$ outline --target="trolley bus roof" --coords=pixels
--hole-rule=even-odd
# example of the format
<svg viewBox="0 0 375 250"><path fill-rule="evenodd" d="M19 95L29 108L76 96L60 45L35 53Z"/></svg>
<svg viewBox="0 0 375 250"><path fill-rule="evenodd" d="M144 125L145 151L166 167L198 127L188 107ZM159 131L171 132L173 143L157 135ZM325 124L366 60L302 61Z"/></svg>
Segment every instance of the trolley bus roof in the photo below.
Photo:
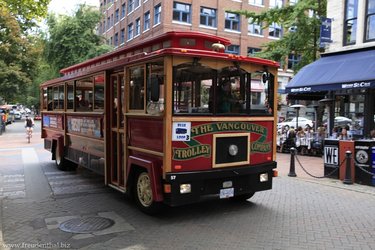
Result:
<svg viewBox="0 0 375 250"><path fill-rule="evenodd" d="M274 61L253 57L242 56L226 53L222 50L217 51L212 49L212 44L221 44L225 46L231 45L228 39L208 34L197 32L168 32L159 36L151 38L145 41L141 41L132 45L122 47L116 50L102 55L71 66L60 71L64 76L43 83L42 86L47 86L62 81L66 81L70 79L91 74L100 71L115 67L121 67L131 62L132 63L149 58L167 55L174 55L194 57L207 57L217 59L251 63L255 64L259 64L271 67L278 67L279 63Z"/></svg>

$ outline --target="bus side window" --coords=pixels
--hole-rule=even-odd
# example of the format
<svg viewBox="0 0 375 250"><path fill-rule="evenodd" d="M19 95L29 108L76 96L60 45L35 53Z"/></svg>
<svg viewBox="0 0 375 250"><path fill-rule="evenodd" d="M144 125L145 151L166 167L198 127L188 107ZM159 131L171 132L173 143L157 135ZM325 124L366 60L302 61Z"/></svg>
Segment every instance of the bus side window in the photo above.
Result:
<svg viewBox="0 0 375 250"><path fill-rule="evenodd" d="M92 111L93 109L93 91L94 85L92 77L84 79L83 79L76 82L76 89L75 94L76 92L75 99L75 105L76 111Z"/></svg>
<svg viewBox="0 0 375 250"><path fill-rule="evenodd" d="M132 68L130 69L130 73L129 80L130 78L129 86L130 84L129 103L129 109L132 110L144 110L144 98L145 94L144 85L144 67L142 66L137 66L139 67Z"/></svg>

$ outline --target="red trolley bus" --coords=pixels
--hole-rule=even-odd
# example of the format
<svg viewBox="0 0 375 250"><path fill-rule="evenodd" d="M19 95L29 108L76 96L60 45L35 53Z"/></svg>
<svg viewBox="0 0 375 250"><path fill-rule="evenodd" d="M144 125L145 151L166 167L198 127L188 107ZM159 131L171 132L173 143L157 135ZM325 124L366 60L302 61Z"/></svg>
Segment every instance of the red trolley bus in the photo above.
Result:
<svg viewBox="0 0 375 250"><path fill-rule="evenodd" d="M46 149L50 150L58 168L64 170L75 165L80 165L103 175L105 184L122 192L133 194L137 204L143 212L154 213L164 204L175 206L196 202L208 198L248 199L257 191L271 189L276 166L275 118L278 62L224 53L229 40L215 36L196 32L169 32L131 46L120 48L114 51L61 70L62 77L41 84L42 136Z"/></svg>

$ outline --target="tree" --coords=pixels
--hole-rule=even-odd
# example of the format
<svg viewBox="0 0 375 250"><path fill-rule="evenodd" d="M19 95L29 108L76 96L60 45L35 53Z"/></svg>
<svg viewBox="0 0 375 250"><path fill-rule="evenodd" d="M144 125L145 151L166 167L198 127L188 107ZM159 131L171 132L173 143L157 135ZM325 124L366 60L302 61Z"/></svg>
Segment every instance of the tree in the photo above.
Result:
<svg viewBox="0 0 375 250"><path fill-rule="evenodd" d="M37 0L39 1L31 0L0 0L0 6L2 6L15 16L19 22L22 29L25 31L28 29L36 26L36 22L47 15L48 5L51 0Z"/></svg>
<svg viewBox="0 0 375 250"><path fill-rule="evenodd" d="M301 55L301 60L294 68L296 73L299 69L315 60L319 55L319 48L318 43L319 29L321 24L320 17L324 16L326 12L326 0L300 0L294 5L287 5L280 8L276 7L260 13L245 11L234 11L250 19L252 23L262 23L264 28L266 28L273 23L282 24L284 31L283 37L279 39L268 43L263 46L263 50L257 54L261 57L278 61L284 62L289 54Z"/></svg>
<svg viewBox="0 0 375 250"><path fill-rule="evenodd" d="M47 20L48 30L48 34L45 46L45 61L55 69L61 69L83 61L96 56L102 54L111 50L111 47L105 44L104 38L96 34L95 31L97 25L101 19L101 14L96 8L85 5L80 5L73 16L56 16L52 14L48 16Z"/></svg>
<svg viewBox="0 0 375 250"><path fill-rule="evenodd" d="M35 75L36 60L41 52L38 48L33 46L32 39L23 33L18 21L8 9L3 6L0 9L0 56L0 96L7 102L13 102L18 95L24 94L28 84L32 83L32 79Z"/></svg>

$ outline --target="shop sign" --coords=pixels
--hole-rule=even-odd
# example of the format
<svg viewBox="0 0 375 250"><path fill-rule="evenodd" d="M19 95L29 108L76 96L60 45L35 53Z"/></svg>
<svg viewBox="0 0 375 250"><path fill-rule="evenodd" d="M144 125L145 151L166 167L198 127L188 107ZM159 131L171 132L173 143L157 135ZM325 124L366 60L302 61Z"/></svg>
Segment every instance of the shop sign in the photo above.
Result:
<svg viewBox="0 0 375 250"><path fill-rule="evenodd" d="M371 86L371 82L356 82L354 83L348 83L342 84L342 88L344 89L355 88L370 88Z"/></svg>
<svg viewBox="0 0 375 250"><path fill-rule="evenodd" d="M331 147L327 146L325 147L324 148L324 163L327 164L332 165L336 165L340 164L338 162L339 154L338 147Z"/></svg>

